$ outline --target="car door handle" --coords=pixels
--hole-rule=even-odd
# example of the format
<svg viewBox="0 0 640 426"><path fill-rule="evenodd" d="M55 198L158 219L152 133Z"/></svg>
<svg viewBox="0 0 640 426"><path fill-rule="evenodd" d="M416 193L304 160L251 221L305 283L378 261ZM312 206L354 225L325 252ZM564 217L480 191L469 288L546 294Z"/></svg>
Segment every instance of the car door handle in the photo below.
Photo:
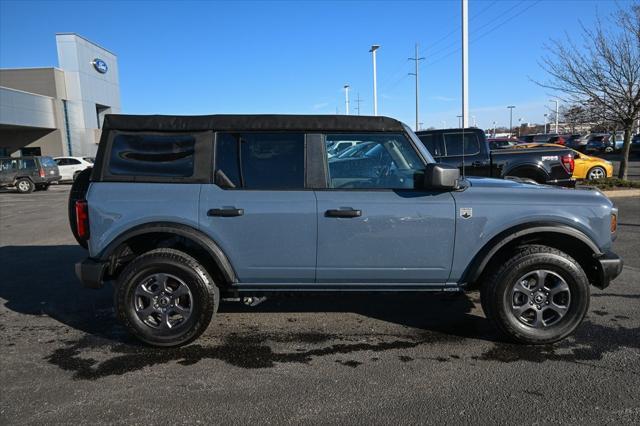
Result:
<svg viewBox="0 0 640 426"><path fill-rule="evenodd" d="M355 209L349 208L347 209L331 209L327 210L325 214L328 217L345 218L349 218L360 217L363 211Z"/></svg>
<svg viewBox="0 0 640 426"><path fill-rule="evenodd" d="M474 161L473 163L472 161L472 166L476 167L480 167L484 165L484 162L480 161Z"/></svg>
<svg viewBox="0 0 640 426"><path fill-rule="evenodd" d="M208 210L207 214L208 216L227 217L231 217L242 216L244 213L244 209L240 209L231 207L232 208L216 208Z"/></svg>

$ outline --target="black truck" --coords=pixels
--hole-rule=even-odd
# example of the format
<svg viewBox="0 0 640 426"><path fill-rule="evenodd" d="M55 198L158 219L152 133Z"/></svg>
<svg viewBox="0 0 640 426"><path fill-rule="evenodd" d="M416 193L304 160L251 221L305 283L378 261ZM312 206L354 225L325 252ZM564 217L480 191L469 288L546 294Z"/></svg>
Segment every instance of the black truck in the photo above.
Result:
<svg viewBox="0 0 640 426"><path fill-rule="evenodd" d="M521 149L510 149L490 150L484 131L476 128L467 128L463 129L453 129L431 130L415 132L437 162L456 166L462 169L464 147L464 162L466 175L503 178L514 177L529 179L538 183L571 187L575 184L572 175L574 167L574 155L572 149L560 147L556 148L552 147Z"/></svg>

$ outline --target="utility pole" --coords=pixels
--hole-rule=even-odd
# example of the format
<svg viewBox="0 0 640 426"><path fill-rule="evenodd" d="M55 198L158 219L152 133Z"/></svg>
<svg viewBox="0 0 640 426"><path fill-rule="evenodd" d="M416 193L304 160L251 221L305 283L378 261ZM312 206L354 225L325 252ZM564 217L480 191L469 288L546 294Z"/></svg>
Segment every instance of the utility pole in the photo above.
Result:
<svg viewBox="0 0 640 426"><path fill-rule="evenodd" d="M468 127L468 0L462 0L462 127L464 128Z"/></svg>
<svg viewBox="0 0 640 426"><path fill-rule="evenodd" d="M552 99L551 102L555 102L556 106L555 113L555 133L557 134L559 130L559 125L558 127L559 120L559 116L558 118L559 112L559 101L556 99Z"/></svg>
<svg viewBox="0 0 640 426"><path fill-rule="evenodd" d="M345 115L349 115L349 88L350 88L349 84L345 84L344 86L345 92Z"/></svg>
<svg viewBox="0 0 640 426"><path fill-rule="evenodd" d="M423 122L419 122L418 125L418 129L416 130L420 130L422 129L424 124Z"/></svg>
<svg viewBox="0 0 640 426"><path fill-rule="evenodd" d="M419 125L419 61L424 60L424 57L418 57L418 42L415 45L415 57L407 59L415 61L415 72L408 74L415 76L415 124L416 122L415 128L417 132Z"/></svg>
<svg viewBox="0 0 640 426"><path fill-rule="evenodd" d="M459 126L458 126L459 128L462 127L462 120L463 116L462 115L458 115L457 117L458 119Z"/></svg>
<svg viewBox="0 0 640 426"><path fill-rule="evenodd" d="M357 115L360 115L360 105L362 101L361 100L358 91L356 101L355 100L356 104Z"/></svg>
<svg viewBox="0 0 640 426"><path fill-rule="evenodd" d="M372 53L373 73L373 84L374 116L378 116L377 97L377 71L376 56L376 52L380 47L380 45L375 45L375 44L371 46L370 51Z"/></svg>
<svg viewBox="0 0 640 426"><path fill-rule="evenodd" d="M510 110L510 137L512 134L512 123L513 109L516 107L512 105L506 107Z"/></svg>
<svg viewBox="0 0 640 426"><path fill-rule="evenodd" d="M548 115L546 112L544 115L544 132L546 135L547 131L547 124L548 120L547 119Z"/></svg>
<svg viewBox="0 0 640 426"><path fill-rule="evenodd" d="M493 130L492 134L495 139L496 133L496 121L493 121Z"/></svg>
<svg viewBox="0 0 640 426"><path fill-rule="evenodd" d="M476 117L474 114L472 117L473 127L477 127Z"/></svg>

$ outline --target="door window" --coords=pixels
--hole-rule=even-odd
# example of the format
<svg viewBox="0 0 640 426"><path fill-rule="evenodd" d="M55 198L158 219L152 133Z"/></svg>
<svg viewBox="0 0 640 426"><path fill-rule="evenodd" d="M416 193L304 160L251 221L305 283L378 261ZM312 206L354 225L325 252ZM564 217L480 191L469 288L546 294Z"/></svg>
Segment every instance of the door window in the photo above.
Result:
<svg viewBox="0 0 640 426"><path fill-rule="evenodd" d="M215 159L216 163L215 183L222 187L267 190L290 189L304 189L305 185L304 170L305 161L304 146L305 135L301 133L255 133L220 133L217 138Z"/></svg>
<svg viewBox="0 0 640 426"><path fill-rule="evenodd" d="M327 147L336 145L336 141L343 142L347 141L352 147L341 155L333 156L327 148L328 178L329 188L340 189L391 189L414 188L414 177L415 173L424 169L424 164L407 138L402 133L372 133L370 134L331 134L326 136L326 143Z"/></svg>

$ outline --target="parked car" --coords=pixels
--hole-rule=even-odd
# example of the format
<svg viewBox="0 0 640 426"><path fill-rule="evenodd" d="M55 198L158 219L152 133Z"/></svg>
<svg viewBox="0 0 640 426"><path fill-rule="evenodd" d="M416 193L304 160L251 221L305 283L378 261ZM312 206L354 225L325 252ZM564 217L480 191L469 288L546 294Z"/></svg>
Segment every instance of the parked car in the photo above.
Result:
<svg viewBox="0 0 640 426"><path fill-rule="evenodd" d="M332 158L338 155L348 149L353 147L358 143L355 141L334 141L331 145L327 147L328 153L328 158Z"/></svg>
<svg viewBox="0 0 640 426"><path fill-rule="evenodd" d="M578 134L571 134L563 136L565 141L564 145L575 150L582 152L586 146L588 140L585 136Z"/></svg>
<svg viewBox="0 0 640 426"><path fill-rule="evenodd" d="M624 132L617 132L614 134L596 134L591 136L587 144L585 152L596 152L611 153L620 151L623 147L624 143Z"/></svg>
<svg viewBox="0 0 640 426"><path fill-rule="evenodd" d="M54 160L58 166L60 173L61 177L60 181L73 181L79 174L79 173L87 168L92 167L94 161L90 161L92 157L55 157Z"/></svg>
<svg viewBox="0 0 640 426"><path fill-rule="evenodd" d="M572 178L579 180L595 180L607 178L613 176L613 165L611 162L598 157L592 157L574 150L574 168ZM555 144L520 144L513 148L522 149L540 148L544 147L560 149L564 149L564 146Z"/></svg>
<svg viewBox="0 0 640 426"><path fill-rule="evenodd" d="M630 150L630 153L640 156L640 133L637 133L632 139Z"/></svg>
<svg viewBox="0 0 640 426"><path fill-rule="evenodd" d="M544 344L560 340L574 331L588 311L590 284L603 289L622 271L622 260L610 251L616 235L617 210L599 190L573 190L486 178L461 178L458 168L436 162L407 125L386 117L332 116L138 116L106 115L94 169L85 171L74 182L70 197L70 222L77 241L89 249L89 257L75 265L77 275L86 286L99 289L106 281L115 283L115 311L126 329L143 341L156 346L178 346L194 340L204 331L217 311L221 298L237 298L296 292L331 291L335 292L446 291L480 288L483 310L499 330L513 340L530 344ZM327 145L338 139L376 143L376 155L328 162Z"/></svg>
<svg viewBox="0 0 640 426"><path fill-rule="evenodd" d="M58 168L56 164L51 157L45 156L28 156L26 157L8 157L0 158L0 187L14 187L18 193L29 193L35 190L47 190L51 183L61 180Z"/></svg>
<svg viewBox="0 0 640 426"><path fill-rule="evenodd" d="M463 138L464 140L465 173L470 176L480 176L504 178L509 177L518 177L532 180L539 183L566 186L571 186L575 184L572 175L574 165L573 158L573 151L569 149L560 150L542 147L530 150L508 149L510 148L491 151L487 142L484 131L476 128L452 129L421 131L416 133L436 161L462 168Z"/></svg>
<svg viewBox="0 0 640 426"><path fill-rule="evenodd" d="M490 150L493 150L513 147L514 146L518 144L518 140L516 140L508 138L488 138L487 141L489 145Z"/></svg>
<svg viewBox="0 0 640 426"><path fill-rule="evenodd" d="M545 134L541 134L525 135L520 138L520 141L526 143L552 143L564 145L565 144L565 140L563 136L553 133L549 133Z"/></svg>

